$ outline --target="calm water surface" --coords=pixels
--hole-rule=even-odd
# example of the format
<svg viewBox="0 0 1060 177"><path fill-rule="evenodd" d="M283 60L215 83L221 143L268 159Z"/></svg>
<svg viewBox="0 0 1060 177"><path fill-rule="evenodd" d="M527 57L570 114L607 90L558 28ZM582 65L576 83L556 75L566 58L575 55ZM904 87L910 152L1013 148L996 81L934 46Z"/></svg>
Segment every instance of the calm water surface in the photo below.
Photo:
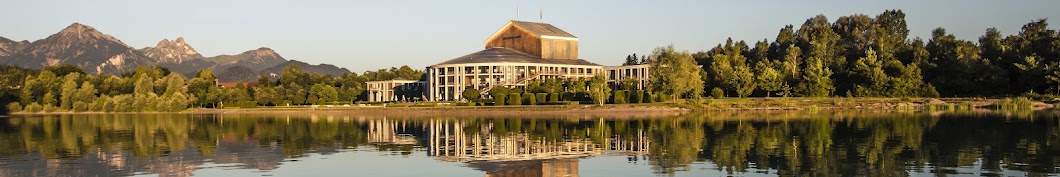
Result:
<svg viewBox="0 0 1060 177"><path fill-rule="evenodd" d="M97 115L19 116L0 118L0 176L398 176L820 176L1048 176L1060 173L1060 116L1046 112L1015 114L983 113L937 113L791 112L735 113L730 112L661 117L629 118L588 117L416 117L325 115Z"/></svg>

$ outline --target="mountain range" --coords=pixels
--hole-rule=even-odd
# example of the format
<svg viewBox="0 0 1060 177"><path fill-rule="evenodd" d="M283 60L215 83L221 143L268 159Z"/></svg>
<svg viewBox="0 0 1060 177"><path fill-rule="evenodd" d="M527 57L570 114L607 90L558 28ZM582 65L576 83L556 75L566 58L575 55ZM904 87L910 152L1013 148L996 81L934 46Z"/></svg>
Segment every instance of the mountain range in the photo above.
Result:
<svg viewBox="0 0 1060 177"><path fill-rule="evenodd" d="M181 37L174 40L163 39L154 46L136 49L114 37L103 33L92 27L78 23L74 23L57 33L36 41L14 41L0 36L0 63L38 69L48 66L63 64L70 64L80 67L89 74L119 74L123 72L130 72L141 66L158 66L167 68L171 71L192 77L200 70L211 69L221 82L246 81L254 81L261 75L277 77L284 67L293 65L301 67L305 72L338 76L351 72L347 69L325 64L313 65L299 61L286 59L272 49L263 47L233 55L222 55L206 57L200 54Z"/></svg>

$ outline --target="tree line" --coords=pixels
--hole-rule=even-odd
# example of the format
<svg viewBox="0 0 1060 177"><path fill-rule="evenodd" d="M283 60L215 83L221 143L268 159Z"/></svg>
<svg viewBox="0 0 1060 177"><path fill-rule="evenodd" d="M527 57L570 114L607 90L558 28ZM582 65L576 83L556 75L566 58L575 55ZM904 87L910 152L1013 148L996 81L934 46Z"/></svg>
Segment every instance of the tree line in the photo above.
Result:
<svg viewBox="0 0 1060 177"><path fill-rule="evenodd" d="M762 40L750 45L746 42L729 40L708 50L693 53L679 52L671 54L675 56L690 55L695 64L701 66L702 88L691 89L698 92L682 96L687 97L700 94L708 94L713 97L786 96L818 97L837 96L882 97L962 97L1005 96L1050 93L1060 94L1060 34L1049 28L1046 19L1035 20L1023 26L1017 34L1004 36L995 28L990 28L976 41L958 39L942 28L934 29L930 39L910 38L904 13L900 10L888 10L874 17L860 14L840 17L832 23L823 14L810 18L796 29L792 24L781 28L774 41ZM673 50L671 46L657 49L649 59L659 58L659 50ZM636 57L628 56L625 64L637 64ZM652 77L670 77L671 73L653 73ZM664 79L653 79L656 83L671 81ZM664 83L656 86L671 86Z"/></svg>
<svg viewBox="0 0 1060 177"><path fill-rule="evenodd" d="M180 111L189 108L212 108L235 107L316 105L331 104L349 104L365 98L365 81L398 79L421 79L424 75L423 71L414 70L407 66L373 71L367 71L362 74L348 73L341 76L307 73L297 66L290 66L284 69L282 74L277 80L262 75L254 84L239 82L230 87L221 86L211 70L202 70L190 79L161 67L141 67L132 72L115 75L104 74L98 75L85 74L81 68L71 65L50 66L37 70L5 65L0 67L0 99L9 111L42 112L165 112Z"/></svg>

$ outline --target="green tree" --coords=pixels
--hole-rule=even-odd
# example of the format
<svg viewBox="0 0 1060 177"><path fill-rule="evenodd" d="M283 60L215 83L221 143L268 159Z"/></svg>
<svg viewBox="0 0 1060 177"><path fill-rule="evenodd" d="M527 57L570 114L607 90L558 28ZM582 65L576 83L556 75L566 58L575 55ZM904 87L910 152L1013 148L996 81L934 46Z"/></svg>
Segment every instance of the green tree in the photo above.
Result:
<svg viewBox="0 0 1060 177"><path fill-rule="evenodd" d="M330 85L320 84L314 84L310 89L310 95L306 102L319 105L322 105L328 102L337 101L338 97L337 89Z"/></svg>
<svg viewBox="0 0 1060 177"><path fill-rule="evenodd" d="M743 65L734 67L734 76L730 82L733 86L739 98L745 97L751 94L755 89L757 85L756 84L754 74L752 70L746 65Z"/></svg>
<svg viewBox="0 0 1060 177"><path fill-rule="evenodd" d="M679 98L683 96L687 98L699 98L702 92L704 82L700 77L701 69L696 65L694 60L689 52L681 52L675 51L674 47L672 46L661 47L654 50L650 60L651 67L650 71L653 87L653 91L664 93L670 95L675 99Z"/></svg>
<svg viewBox="0 0 1060 177"><path fill-rule="evenodd" d="M635 53L631 55L627 55L627 56L624 63L621 65L625 66L634 65L638 65L639 63L638 59Z"/></svg>
<svg viewBox="0 0 1060 177"><path fill-rule="evenodd" d="M797 90L802 96L813 97L824 97L829 96L834 89L833 83L830 78L832 74L831 70L825 67L821 60L811 59L808 64L806 69L800 80Z"/></svg>
<svg viewBox="0 0 1060 177"><path fill-rule="evenodd" d="M755 65L755 72L757 73L755 77L755 81L759 89L766 92L766 97L771 96L771 92L776 92L781 90L784 84L784 78L782 74L776 69L774 67L770 66L770 62L761 62Z"/></svg>
<svg viewBox="0 0 1060 177"><path fill-rule="evenodd" d="M622 90L635 90L640 89L637 87L639 81L633 78L626 78L620 81L620 85Z"/></svg>
<svg viewBox="0 0 1060 177"><path fill-rule="evenodd" d="M81 84L81 88L77 90L72 99L75 103L78 102L84 102L88 103L93 102L96 98L97 90L93 84L92 85L89 81L85 81Z"/></svg>
<svg viewBox="0 0 1060 177"><path fill-rule="evenodd" d="M471 102L478 102L481 97L481 94L479 90L474 88L466 88L462 94L462 97L467 100Z"/></svg>
<svg viewBox="0 0 1060 177"><path fill-rule="evenodd" d="M300 86L294 83L289 83L287 87L287 94L286 96L287 100L292 102L292 104L299 105L305 104L306 102L307 95L306 94L307 92Z"/></svg>
<svg viewBox="0 0 1060 177"><path fill-rule="evenodd" d="M856 73L860 76L861 83L856 85L855 92L858 96L882 96L886 95L887 84L890 80L885 72L884 74L882 61L878 59L875 50L870 49L867 56L857 60L854 68Z"/></svg>
<svg viewBox="0 0 1060 177"><path fill-rule="evenodd" d="M65 76L62 85L60 95L60 109L66 110L70 110L73 106L75 94L78 88L78 79L80 79L80 74L74 73Z"/></svg>
<svg viewBox="0 0 1060 177"><path fill-rule="evenodd" d="M603 105L611 94L611 90L608 86L606 77L602 75L598 74L593 77L590 82L589 91L594 103L599 105Z"/></svg>
<svg viewBox="0 0 1060 177"><path fill-rule="evenodd" d="M255 91L255 98L254 100L260 105L277 105L279 104L277 90L273 87L252 87Z"/></svg>

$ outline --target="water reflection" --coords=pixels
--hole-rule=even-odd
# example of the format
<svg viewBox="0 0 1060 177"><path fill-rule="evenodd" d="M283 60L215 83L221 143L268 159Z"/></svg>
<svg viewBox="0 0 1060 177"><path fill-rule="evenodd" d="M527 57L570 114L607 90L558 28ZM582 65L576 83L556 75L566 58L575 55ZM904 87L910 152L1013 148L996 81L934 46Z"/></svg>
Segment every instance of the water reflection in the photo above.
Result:
<svg viewBox="0 0 1060 177"><path fill-rule="evenodd" d="M287 164L309 163L314 158L342 158L340 154L378 152L391 152L396 156L376 156L370 158L402 158L411 164L449 165L480 172L486 176L601 176L630 175L604 171L586 171L579 168L614 164L589 163L584 160L602 157L620 157L627 162L612 167L664 175L727 174L764 174L790 176L901 176L938 173L995 176L1056 174L1060 151L1060 125L1054 113L995 114L991 113L929 114L925 113L819 112L759 112L747 113L723 112L651 118L609 118L429 117L318 115L93 115L27 116L0 119L0 176L125 176L143 174L157 174L161 176L188 176L214 169L240 173L269 172L287 168L297 171L307 167ZM364 168L401 169L410 167L380 166ZM421 175L438 174L425 169ZM345 161L373 161L350 158ZM334 174L358 174L352 171Z"/></svg>

